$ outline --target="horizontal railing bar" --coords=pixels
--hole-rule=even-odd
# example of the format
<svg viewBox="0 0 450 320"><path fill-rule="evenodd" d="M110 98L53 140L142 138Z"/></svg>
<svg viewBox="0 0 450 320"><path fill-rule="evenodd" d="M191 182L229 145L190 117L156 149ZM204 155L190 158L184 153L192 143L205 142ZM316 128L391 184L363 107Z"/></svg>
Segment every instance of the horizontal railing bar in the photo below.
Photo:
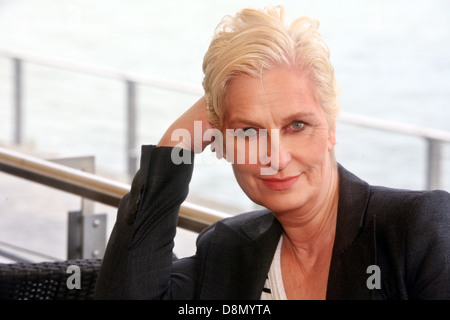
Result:
<svg viewBox="0 0 450 320"><path fill-rule="evenodd" d="M0 250L0 256L12 261L22 263L31 263L32 261L28 259L21 257L13 253L8 252L1 249Z"/></svg>
<svg viewBox="0 0 450 320"><path fill-rule="evenodd" d="M126 71L119 69L94 65L86 64L58 58L52 58L21 51L16 49L0 48L0 56L15 59L20 59L26 62L37 64L44 66L91 75L115 79L117 80L128 81L157 88L191 94L202 95L204 92L201 86L193 85L188 83L163 79L159 78L155 78L140 74Z"/></svg>
<svg viewBox="0 0 450 320"><path fill-rule="evenodd" d="M76 189L76 194L88 197L90 192L94 194L102 194L105 199L99 199L103 203L116 206L120 198L129 191L129 187L125 184L119 183L108 179L52 162L44 160L4 148L0 148L0 170L31 180L45 184L66 190L72 188Z"/></svg>
<svg viewBox="0 0 450 320"><path fill-rule="evenodd" d="M55 163L0 147L0 170L7 173L64 191L112 206L118 207L120 201L125 194L129 192L130 185L122 183L93 174L74 169ZM205 207L185 201L180 208L179 219L179 226L192 231L199 232L209 225L230 215Z"/></svg>
<svg viewBox="0 0 450 320"><path fill-rule="evenodd" d="M369 117L365 116L357 115L346 113L340 113L338 116L338 121L341 121L347 124L362 126L368 128L377 129L383 131L387 131L413 136L450 143L450 132L442 130L425 127L423 128L415 126L388 120Z"/></svg>
<svg viewBox="0 0 450 320"><path fill-rule="evenodd" d="M21 252L22 254L31 255L48 260L51 260L56 261L61 260L61 259L51 256L32 250L18 246L8 243L1 241L0 240L0 249L3 253L6 252L1 249L3 247L4 247L8 248L17 252ZM20 257L14 254L15 258L11 259L11 257L4 256L9 259L17 261L19 260L16 258L20 258L20 261L28 262L32 262L30 260ZM1 252L0 255L2 255Z"/></svg>

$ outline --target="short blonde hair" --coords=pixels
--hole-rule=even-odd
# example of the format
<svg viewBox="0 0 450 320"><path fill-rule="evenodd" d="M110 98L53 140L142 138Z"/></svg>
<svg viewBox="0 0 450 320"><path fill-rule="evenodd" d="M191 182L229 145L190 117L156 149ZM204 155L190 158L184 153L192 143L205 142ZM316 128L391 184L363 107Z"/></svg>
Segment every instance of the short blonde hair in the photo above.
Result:
<svg viewBox="0 0 450 320"><path fill-rule="evenodd" d="M334 123L338 111L337 100L338 90L328 48L318 31L319 24L317 20L307 17L298 18L289 25L285 23L283 6L277 6L263 9L243 9L234 16L225 16L217 27L209 48L204 57L203 66L204 77L203 84L208 107L208 119L213 126L217 128L223 127L221 121L224 110L224 104L227 87L231 80L237 75L243 73L256 77L261 77L264 70L268 70L278 67L287 67L307 72L314 89L317 99L324 110L330 123Z"/></svg>

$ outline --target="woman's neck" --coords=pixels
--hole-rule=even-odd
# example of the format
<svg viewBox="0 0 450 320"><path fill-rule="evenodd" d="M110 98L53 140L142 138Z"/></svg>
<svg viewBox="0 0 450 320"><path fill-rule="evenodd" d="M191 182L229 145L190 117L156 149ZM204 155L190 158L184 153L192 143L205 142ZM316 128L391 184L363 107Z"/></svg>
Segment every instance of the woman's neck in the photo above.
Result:
<svg viewBox="0 0 450 320"><path fill-rule="evenodd" d="M322 248L327 248L334 243L336 224L339 191L338 174L337 167L333 165L330 168L328 177L329 185L327 192L324 192L313 207L307 209L301 208L297 211L277 217L282 225L284 230L284 241L296 251L300 254L309 256L314 255L320 252Z"/></svg>
<svg viewBox="0 0 450 320"><path fill-rule="evenodd" d="M288 299L326 299L328 280L334 242L338 205L339 188L337 167L331 165L324 182L328 187L322 192L312 208L301 208L296 212L292 212L279 218L284 230L281 254L281 266L285 291Z"/></svg>

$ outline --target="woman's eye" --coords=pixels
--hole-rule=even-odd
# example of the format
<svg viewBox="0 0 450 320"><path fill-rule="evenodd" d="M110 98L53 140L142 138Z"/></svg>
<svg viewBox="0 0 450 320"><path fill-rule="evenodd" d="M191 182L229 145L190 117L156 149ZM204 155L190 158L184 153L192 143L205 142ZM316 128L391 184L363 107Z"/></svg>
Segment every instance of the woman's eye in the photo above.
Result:
<svg viewBox="0 0 450 320"><path fill-rule="evenodd" d="M245 128L244 130L243 128L245 135L245 136L249 137L253 137L257 135L258 132L257 129L253 128Z"/></svg>
<svg viewBox="0 0 450 320"><path fill-rule="evenodd" d="M305 123L301 121L295 121L291 124L291 128L295 131L299 131L303 129L305 125Z"/></svg>
<svg viewBox="0 0 450 320"><path fill-rule="evenodd" d="M248 139L254 138L258 136L258 130L252 127L248 127L248 128L239 129L235 130L234 134L237 138L241 139L250 138Z"/></svg>

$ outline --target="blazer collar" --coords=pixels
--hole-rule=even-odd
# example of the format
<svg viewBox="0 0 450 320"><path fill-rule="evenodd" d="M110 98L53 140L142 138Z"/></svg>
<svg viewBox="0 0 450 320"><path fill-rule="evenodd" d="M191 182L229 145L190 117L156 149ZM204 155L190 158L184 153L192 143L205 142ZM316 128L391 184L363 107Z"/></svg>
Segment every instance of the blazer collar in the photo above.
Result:
<svg viewBox="0 0 450 320"><path fill-rule="evenodd" d="M241 223L239 228L243 234L247 236L250 241L256 241L267 232L272 228L279 230L281 236L282 231L281 226L274 216L274 215L270 210L264 209L264 210L253 212L249 214L245 217L245 221Z"/></svg>
<svg viewBox="0 0 450 320"><path fill-rule="evenodd" d="M342 259L349 250L362 231L370 196L370 186L365 182L346 170L340 165L338 165L339 177L339 198L335 238L328 280L327 293L327 299L340 299L345 291L349 289L349 283L347 271L349 265L343 265ZM355 256L350 263L357 263L359 258ZM350 275L350 277L355 277L355 275Z"/></svg>
<svg viewBox="0 0 450 320"><path fill-rule="evenodd" d="M235 216L218 222L214 225L214 231L209 241L208 256L202 281L202 288L200 294L200 299L259 299L279 239L282 232L281 226L269 210L263 210Z"/></svg>
<svg viewBox="0 0 450 320"><path fill-rule="evenodd" d="M367 183L348 171L338 163L339 181L339 194L335 241L333 251L333 256L337 255L347 249L358 236L362 229L370 196L370 187Z"/></svg>

